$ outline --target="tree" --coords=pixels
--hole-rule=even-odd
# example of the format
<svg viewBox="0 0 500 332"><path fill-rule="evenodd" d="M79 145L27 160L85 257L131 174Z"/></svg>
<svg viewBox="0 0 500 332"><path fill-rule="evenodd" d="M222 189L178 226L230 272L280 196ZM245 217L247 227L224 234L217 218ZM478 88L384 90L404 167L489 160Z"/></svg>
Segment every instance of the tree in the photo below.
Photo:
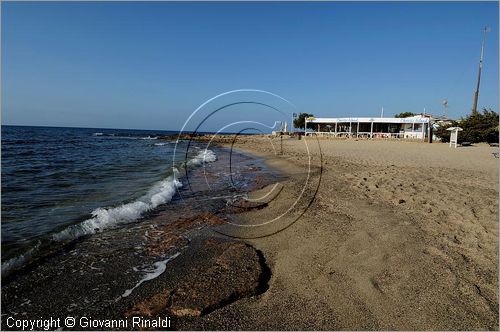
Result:
<svg viewBox="0 0 500 332"><path fill-rule="evenodd" d="M297 128L304 129L305 119L309 117L313 117L314 116L313 114L305 113L301 113L294 119L293 123L295 128ZM312 124L308 123L308 128L312 128Z"/></svg>
<svg viewBox="0 0 500 332"><path fill-rule="evenodd" d="M440 125L435 131L434 129L434 134L444 143L448 143L450 139L450 133L447 129L451 127L456 127L460 124L456 121L451 121L451 122L445 125ZM459 138L461 138L461 136L462 132L459 133Z"/></svg>
<svg viewBox="0 0 500 332"><path fill-rule="evenodd" d="M451 127L457 126L460 127L464 130L458 134L458 143L467 142L476 143L483 142L494 143L494 142L498 143L499 137L499 114L491 110L491 108L483 108L482 112L473 113L458 121L454 121L445 126L440 126L435 132L436 136L440 138L442 142L449 142L450 131L445 130Z"/></svg>
<svg viewBox="0 0 500 332"><path fill-rule="evenodd" d="M415 115L414 113L410 112L403 112L398 114L397 115L396 113L395 118L405 118L410 117Z"/></svg>

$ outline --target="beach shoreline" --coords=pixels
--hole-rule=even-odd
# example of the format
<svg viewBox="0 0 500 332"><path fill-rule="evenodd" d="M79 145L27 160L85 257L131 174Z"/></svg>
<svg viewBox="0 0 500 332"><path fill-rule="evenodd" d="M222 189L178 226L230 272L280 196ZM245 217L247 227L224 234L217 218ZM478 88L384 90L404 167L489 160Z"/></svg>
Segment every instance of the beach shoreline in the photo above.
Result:
<svg viewBox="0 0 500 332"><path fill-rule="evenodd" d="M120 229L115 233L102 233L75 244L51 263L62 263L77 251L83 257L82 264L73 264L73 272L80 273L85 269L117 270L113 274L99 278L84 278L69 288L90 289L90 284L109 284L97 298L76 292L51 300L50 311L44 301L32 313L64 316L70 313L98 318L127 318L137 315L150 318L171 316L173 330L250 330L431 329L498 329L498 165L487 146L448 150L446 144L355 140L321 140L271 137L266 135L216 139L212 143L264 163L271 172L284 175L275 179L279 189L271 181L257 178L249 195L250 201L236 200L229 205L203 211L192 209L189 199L180 208L190 212L180 219L166 209L150 216L146 221ZM2 289L4 309L28 311L37 301L50 297L49 293L69 286L59 284L31 286L33 281L48 275L59 275L57 269L42 267L30 278ZM153 279L138 284L137 274L120 275L120 271L131 271L131 266L154 265L161 261L164 270ZM147 256L123 249L130 246L144 247ZM117 302L114 296L126 290L131 293ZM255 224L274 220L279 214L285 217L261 226ZM103 264L94 264L96 252ZM72 302L85 304L80 307L72 307ZM24 304L30 295L32 303ZM253 197L265 197L253 202Z"/></svg>
<svg viewBox="0 0 500 332"><path fill-rule="evenodd" d="M228 239L210 229L225 222L224 217L229 197L237 197L249 190L266 186L277 174L264 168L260 158L236 153L232 155L235 165L230 184L226 167L228 155L223 147L211 147L218 153L217 160L203 166L193 168L180 179L184 184L169 203L162 205L143 216L138 221L77 238L60 246L53 252L35 259L27 265L3 278L2 291L3 315L17 319L24 317L56 317L62 319L68 315L91 316L95 319L122 319L140 303L144 306L150 297L168 287L175 289L181 284L185 288L218 286L205 283L207 277L216 278L220 271L208 271L211 264L225 266L236 279L227 279L226 292L214 297L203 290L205 302L197 309L189 308L198 301L186 296L186 308L172 308L172 314L192 311L204 314L238 298L258 293L265 289L269 272L264 258L259 251L241 241ZM231 213L236 214L254 207L247 204L237 206L240 199L232 200ZM196 278L185 273L190 268L197 269ZM2 320L2 329L12 329L6 320ZM240 264L236 271L232 271L233 263ZM240 270L249 271L242 274ZM176 323L173 316L172 325Z"/></svg>

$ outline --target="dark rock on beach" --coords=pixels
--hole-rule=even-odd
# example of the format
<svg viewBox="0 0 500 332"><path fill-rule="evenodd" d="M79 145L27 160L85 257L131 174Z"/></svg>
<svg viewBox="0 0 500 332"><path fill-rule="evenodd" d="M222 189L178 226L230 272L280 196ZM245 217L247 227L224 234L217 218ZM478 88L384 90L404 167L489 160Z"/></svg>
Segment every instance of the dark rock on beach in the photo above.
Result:
<svg viewBox="0 0 500 332"><path fill-rule="evenodd" d="M169 267L169 271L162 278L165 282L163 286L151 291L149 296L136 302L131 308L125 311L125 316L144 316L169 315L178 317L203 315L223 306L242 298L257 295L267 290L267 283L270 277L270 272L262 255L252 247L240 241L229 240L220 238L212 237L208 238L200 238L190 245L189 249L182 253L183 259L173 262Z"/></svg>
<svg viewBox="0 0 500 332"><path fill-rule="evenodd" d="M194 133L196 134L190 133L183 133L179 134L162 136L158 136L159 139L166 140L176 140L193 141L204 142L225 143L232 143L235 139L235 135L216 135L212 134Z"/></svg>

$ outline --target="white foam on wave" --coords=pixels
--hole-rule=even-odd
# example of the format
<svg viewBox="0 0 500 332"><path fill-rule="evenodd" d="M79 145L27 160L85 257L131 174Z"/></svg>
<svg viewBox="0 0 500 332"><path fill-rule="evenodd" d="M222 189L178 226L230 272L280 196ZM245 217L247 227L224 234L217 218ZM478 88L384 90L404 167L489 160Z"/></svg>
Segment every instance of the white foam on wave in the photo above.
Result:
<svg viewBox="0 0 500 332"><path fill-rule="evenodd" d="M188 166L198 166L204 163L213 162L217 160L217 156L216 155L213 151L207 149L203 149L205 150L200 151L194 158L190 159L187 163Z"/></svg>
<svg viewBox="0 0 500 332"><path fill-rule="evenodd" d="M145 271L147 272L139 282L132 288L127 290L123 293L122 297L126 297L130 295L132 292L134 290L142 284L143 282L151 280L156 278L165 272L167 263L175 258L180 255L180 251L164 260L160 261L154 263L152 269Z"/></svg>
<svg viewBox="0 0 500 332"><path fill-rule="evenodd" d="M1 267L1 275L4 276L11 272L13 270L21 267L32 257L35 252L37 252L40 247L41 243L42 242L38 241L37 244L25 252L25 253L10 259L4 262L2 262Z"/></svg>
<svg viewBox="0 0 500 332"><path fill-rule="evenodd" d="M52 239L56 241L72 240L85 235L90 235L120 225L134 222L147 212L152 210L161 205L170 201L175 194L178 188L182 187L182 183L177 179L178 171L174 168L174 174L163 180L157 183L144 195L138 199L132 202L109 208L98 208L92 212L92 218L86 220L78 224L72 225L61 231L59 233L53 234ZM209 150L204 150L188 161L188 165L198 166L204 163L216 161L216 154Z"/></svg>
<svg viewBox="0 0 500 332"><path fill-rule="evenodd" d="M62 231L53 235L53 239L57 241L75 239L84 235L94 234L100 231L119 225L133 222L140 218L143 214L171 200L178 188L182 187L182 183L178 180L175 174L157 183L144 195L137 200L132 202L123 204L119 206L110 208L98 208L92 212L92 218L86 220L78 224L70 226Z"/></svg>
<svg viewBox="0 0 500 332"><path fill-rule="evenodd" d="M164 142L160 143L154 143L155 146L164 146L170 144L170 142Z"/></svg>

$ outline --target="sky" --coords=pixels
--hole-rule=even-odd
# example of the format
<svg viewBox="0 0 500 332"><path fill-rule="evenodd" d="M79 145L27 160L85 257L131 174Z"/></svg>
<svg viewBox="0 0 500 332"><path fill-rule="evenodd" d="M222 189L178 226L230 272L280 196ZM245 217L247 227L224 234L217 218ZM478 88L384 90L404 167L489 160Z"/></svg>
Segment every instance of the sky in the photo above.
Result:
<svg viewBox="0 0 500 332"><path fill-rule="evenodd" d="M382 106L386 117L405 111L417 113L424 112L458 118L470 113L476 82L483 26L490 25L492 30L487 35L478 108L489 107L498 112L498 62L498 2L314 2L235 3L163 2L67 2L1 2L2 125L27 125L178 130L201 104L218 94L237 89L259 89L275 94L293 103L293 111L274 95L259 93L218 100L203 107L206 112L232 101L266 101L287 112L308 112L320 117L380 116ZM234 105L227 119L236 120L268 121L272 116L258 104ZM220 118L206 124L206 130L219 130L224 124ZM443 108L442 100L447 98L449 107Z"/></svg>

